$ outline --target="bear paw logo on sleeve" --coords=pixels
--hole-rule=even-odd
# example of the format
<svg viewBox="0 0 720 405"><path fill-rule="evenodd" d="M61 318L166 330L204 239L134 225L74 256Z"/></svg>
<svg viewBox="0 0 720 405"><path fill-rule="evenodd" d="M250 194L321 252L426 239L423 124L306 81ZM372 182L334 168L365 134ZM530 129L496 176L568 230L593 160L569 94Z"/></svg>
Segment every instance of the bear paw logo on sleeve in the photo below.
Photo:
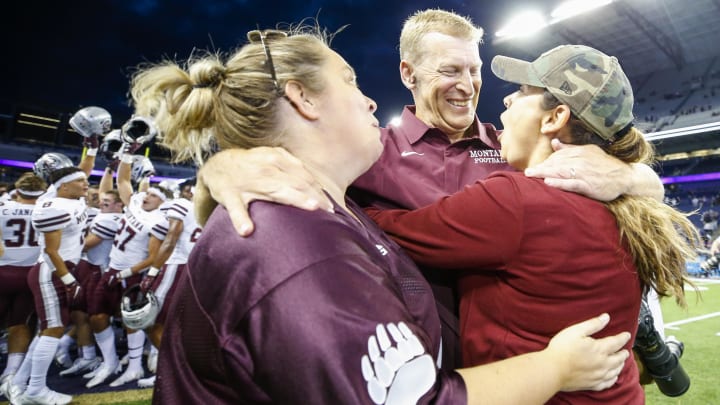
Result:
<svg viewBox="0 0 720 405"><path fill-rule="evenodd" d="M391 323L386 325L378 324L376 328L376 333L368 338L368 353L361 358L362 375L367 382L368 393L373 402L379 405L415 404L434 385L436 378L436 371L432 357L427 353L417 337L402 321L397 324Z"/></svg>

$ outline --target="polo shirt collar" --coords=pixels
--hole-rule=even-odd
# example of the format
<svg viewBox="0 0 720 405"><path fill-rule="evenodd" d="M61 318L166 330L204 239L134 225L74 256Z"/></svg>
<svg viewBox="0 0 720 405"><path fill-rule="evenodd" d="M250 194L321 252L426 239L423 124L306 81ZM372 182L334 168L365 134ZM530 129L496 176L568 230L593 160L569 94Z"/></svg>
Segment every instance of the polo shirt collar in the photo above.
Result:
<svg viewBox="0 0 720 405"><path fill-rule="evenodd" d="M393 128L394 131L403 135L411 145L419 141L430 131L442 132L435 128L428 127L425 123L418 119L415 114L417 108L413 105L406 105L403 110L401 117L402 125ZM488 145L493 145L496 141L496 135L489 136L486 126L480 122L476 114L473 127L477 131L465 139L472 139L476 138ZM494 129L492 125L488 124Z"/></svg>

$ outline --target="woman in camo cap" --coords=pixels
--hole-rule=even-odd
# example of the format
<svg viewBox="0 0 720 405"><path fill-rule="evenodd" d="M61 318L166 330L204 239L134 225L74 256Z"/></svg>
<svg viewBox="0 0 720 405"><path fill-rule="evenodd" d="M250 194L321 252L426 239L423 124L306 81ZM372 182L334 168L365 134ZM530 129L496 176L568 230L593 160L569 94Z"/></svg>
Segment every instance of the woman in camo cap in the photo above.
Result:
<svg viewBox="0 0 720 405"><path fill-rule="evenodd" d="M605 203L547 186L541 179L528 178L521 171L543 161L553 153L552 142L555 138L570 144L594 144L626 163L649 163L654 154L651 146L632 124L633 91L616 58L589 47L568 45L552 49L531 62L497 55L492 62L492 71L501 79L521 85L518 90L504 98L506 109L501 116L504 130L500 138L502 155L518 172L498 173L430 206L410 212L400 210L371 212L373 218L406 250L417 264L443 268L469 270L460 282L460 317L463 358L466 366L484 364L542 348L559 329L588 317L600 308L610 313L612 322L600 335L636 329L642 293L653 288L660 296L673 296L684 306L685 259L693 256L697 232L691 222L682 214L652 198L627 196ZM606 391L558 393L548 403L576 404L603 403L644 404L644 396L635 362L629 357L616 385ZM568 178L575 176L571 168Z"/></svg>

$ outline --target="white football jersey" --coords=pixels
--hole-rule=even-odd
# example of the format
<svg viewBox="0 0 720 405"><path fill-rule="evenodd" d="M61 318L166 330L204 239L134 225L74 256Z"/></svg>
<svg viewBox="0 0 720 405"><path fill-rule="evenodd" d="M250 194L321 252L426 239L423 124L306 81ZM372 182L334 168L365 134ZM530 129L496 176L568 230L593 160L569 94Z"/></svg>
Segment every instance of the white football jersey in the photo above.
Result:
<svg viewBox="0 0 720 405"><path fill-rule="evenodd" d="M46 192L39 197L36 201L36 205L47 200L58 197L57 196L57 190L54 184L50 184L46 190Z"/></svg>
<svg viewBox="0 0 720 405"><path fill-rule="evenodd" d="M87 235L87 233L89 230L92 223L95 219L100 213L100 209L99 208L91 207L88 206L86 210L87 215L86 222L85 234Z"/></svg>
<svg viewBox="0 0 720 405"><path fill-rule="evenodd" d="M12 200L0 202L0 230L2 233L3 243L5 248L4 253L0 258L0 266L10 265L17 266L30 266L36 263L40 254L40 247L38 243L38 236L32 224L32 216L35 204L22 204Z"/></svg>
<svg viewBox="0 0 720 405"><path fill-rule="evenodd" d="M99 213L90 225L88 233L93 234L103 240L100 243L86 252L86 258L89 263L99 266L104 270L108 266L115 236L120 227L123 214L119 213Z"/></svg>
<svg viewBox="0 0 720 405"><path fill-rule="evenodd" d="M62 229L62 236L59 253L63 260L77 263L81 256L84 239L84 232L86 217L86 207L84 199L69 199L58 197L46 199L36 204L32 217L32 222L36 231L44 233ZM43 236L38 235L39 244L43 252L45 243ZM47 259L43 253L40 257L41 260Z"/></svg>
<svg viewBox="0 0 720 405"><path fill-rule="evenodd" d="M148 245L152 227L163 221L163 216L159 209L149 212L142 209L142 202L145 196L144 191L133 195L124 215L121 220L120 227L115 236L112 249L110 255L110 267L116 269L127 269L147 258L148 254Z"/></svg>
<svg viewBox="0 0 720 405"><path fill-rule="evenodd" d="M171 256L167 259L166 264L185 264L197 240L200 236L202 229L195 219L193 203L185 198L180 198L172 201L165 214L166 220L164 227L165 234L169 228L169 220L177 220L183 222L183 229ZM160 226L153 228L153 235L160 239L164 239L165 235L156 234L155 229L163 230Z"/></svg>

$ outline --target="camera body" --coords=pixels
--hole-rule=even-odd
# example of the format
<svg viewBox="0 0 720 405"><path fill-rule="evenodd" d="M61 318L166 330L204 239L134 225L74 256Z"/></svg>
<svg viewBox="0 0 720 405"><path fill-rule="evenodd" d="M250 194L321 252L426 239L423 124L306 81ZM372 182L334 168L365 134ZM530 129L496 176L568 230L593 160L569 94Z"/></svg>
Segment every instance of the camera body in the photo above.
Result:
<svg viewBox="0 0 720 405"><path fill-rule="evenodd" d="M706 273L709 273L718 268L718 266L720 263L720 254L712 256L700 264L700 268Z"/></svg>
<svg viewBox="0 0 720 405"><path fill-rule="evenodd" d="M684 351L684 344L671 336L664 341L654 326L654 320L647 304L643 299L639 316L638 329L634 344L634 349L647 371L652 376L661 392L667 396L674 397L682 395L689 389L690 379L679 361Z"/></svg>

